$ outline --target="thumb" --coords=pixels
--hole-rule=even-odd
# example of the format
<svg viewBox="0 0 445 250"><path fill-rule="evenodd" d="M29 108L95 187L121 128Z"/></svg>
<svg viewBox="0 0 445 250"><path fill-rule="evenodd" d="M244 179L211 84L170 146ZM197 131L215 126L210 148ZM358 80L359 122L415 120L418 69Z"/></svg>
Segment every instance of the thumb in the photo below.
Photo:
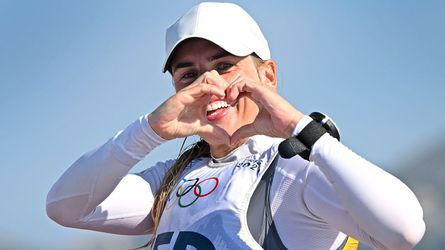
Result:
<svg viewBox="0 0 445 250"><path fill-rule="evenodd" d="M239 140L258 134L256 129L253 123L249 124L248 124L241 127L236 131L232 134L230 142L232 146L233 145L239 142Z"/></svg>
<svg viewBox="0 0 445 250"><path fill-rule="evenodd" d="M215 126L211 124L206 124L200 128L198 135L210 144L214 144L218 145L219 144L230 145L230 135L223 129L217 126Z"/></svg>

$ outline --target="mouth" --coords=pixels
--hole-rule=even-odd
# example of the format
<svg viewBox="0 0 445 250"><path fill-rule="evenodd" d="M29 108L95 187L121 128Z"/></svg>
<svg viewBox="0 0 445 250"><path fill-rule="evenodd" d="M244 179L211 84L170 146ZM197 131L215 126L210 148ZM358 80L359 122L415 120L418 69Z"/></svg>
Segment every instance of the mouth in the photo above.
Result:
<svg viewBox="0 0 445 250"><path fill-rule="evenodd" d="M220 100L211 103L207 105L206 109L207 115L207 119L210 121L215 121L220 119L225 116L230 106L226 101Z"/></svg>

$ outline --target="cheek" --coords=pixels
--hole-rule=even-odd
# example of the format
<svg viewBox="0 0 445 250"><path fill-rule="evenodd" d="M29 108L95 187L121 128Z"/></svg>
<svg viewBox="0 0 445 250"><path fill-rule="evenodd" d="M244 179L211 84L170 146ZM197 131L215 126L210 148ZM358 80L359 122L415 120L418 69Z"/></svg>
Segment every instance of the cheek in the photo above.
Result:
<svg viewBox="0 0 445 250"><path fill-rule="evenodd" d="M249 97L248 96L244 96L240 98L239 101L238 109L240 113L240 116L245 120L251 122L253 121L259 112L259 108L257 104Z"/></svg>
<svg viewBox="0 0 445 250"><path fill-rule="evenodd" d="M177 83L173 82L172 84L175 89L176 93L180 91L189 85L185 84Z"/></svg>
<svg viewBox="0 0 445 250"><path fill-rule="evenodd" d="M171 83L175 90L175 92L177 92L181 90L182 89L180 85L181 84L176 83L174 80L173 78Z"/></svg>
<svg viewBox="0 0 445 250"><path fill-rule="evenodd" d="M230 70L232 71L222 74L221 73L221 77L230 85L235 81L240 78L241 74L242 76L243 74L239 72L241 71L236 69L234 70Z"/></svg>

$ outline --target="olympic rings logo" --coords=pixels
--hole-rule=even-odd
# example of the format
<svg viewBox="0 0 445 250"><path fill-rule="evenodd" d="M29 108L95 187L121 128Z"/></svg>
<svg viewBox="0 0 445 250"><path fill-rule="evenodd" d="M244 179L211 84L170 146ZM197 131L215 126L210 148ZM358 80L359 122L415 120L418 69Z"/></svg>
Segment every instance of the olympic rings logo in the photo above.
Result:
<svg viewBox="0 0 445 250"><path fill-rule="evenodd" d="M180 183L179 187L175 194L178 200L179 207L184 208L191 206L193 204L200 198L206 197L215 191L219 183L219 179L216 177L212 177L201 180L199 178L189 179L188 180L183 178Z"/></svg>

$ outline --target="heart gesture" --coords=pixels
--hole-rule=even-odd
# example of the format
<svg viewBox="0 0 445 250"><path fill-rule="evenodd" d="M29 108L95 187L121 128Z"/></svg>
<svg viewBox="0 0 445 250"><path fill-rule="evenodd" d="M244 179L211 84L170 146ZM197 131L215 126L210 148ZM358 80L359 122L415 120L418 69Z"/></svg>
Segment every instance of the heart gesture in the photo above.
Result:
<svg viewBox="0 0 445 250"><path fill-rule="evenodd" d="M259 112L252 123L241 126L231 137L231 143L233 144L244 138L259 134L267 135L273 137L288 138L292 133L297 124L304 115L277 93L275 84L265 83L239 77L226 91L226 98L229 103L244 95L252 99L259 106Z"/></svg>
<svg viewBox="0 0 445 250"><path fill-rule="evenodd" d="M162 104L153 112L148 116L149 122L156 133L165 139L171 139L193 135L198 135L211 145L235 145L241 140L248 137L259 134L267 135L273 137L288 138L298 122L304 115L296 109L277 93L275 85L273 84L247 79L240 74L229 84L215 71L210 71L203 74L190 85L180 90ZM239 128L230 136L225 130L209 122L206 116L206 107L213 96L220 99L225 99L227 103L238 103L240 98L247 98L256 103L260 110L251 124L240 124Z"/></svg>

